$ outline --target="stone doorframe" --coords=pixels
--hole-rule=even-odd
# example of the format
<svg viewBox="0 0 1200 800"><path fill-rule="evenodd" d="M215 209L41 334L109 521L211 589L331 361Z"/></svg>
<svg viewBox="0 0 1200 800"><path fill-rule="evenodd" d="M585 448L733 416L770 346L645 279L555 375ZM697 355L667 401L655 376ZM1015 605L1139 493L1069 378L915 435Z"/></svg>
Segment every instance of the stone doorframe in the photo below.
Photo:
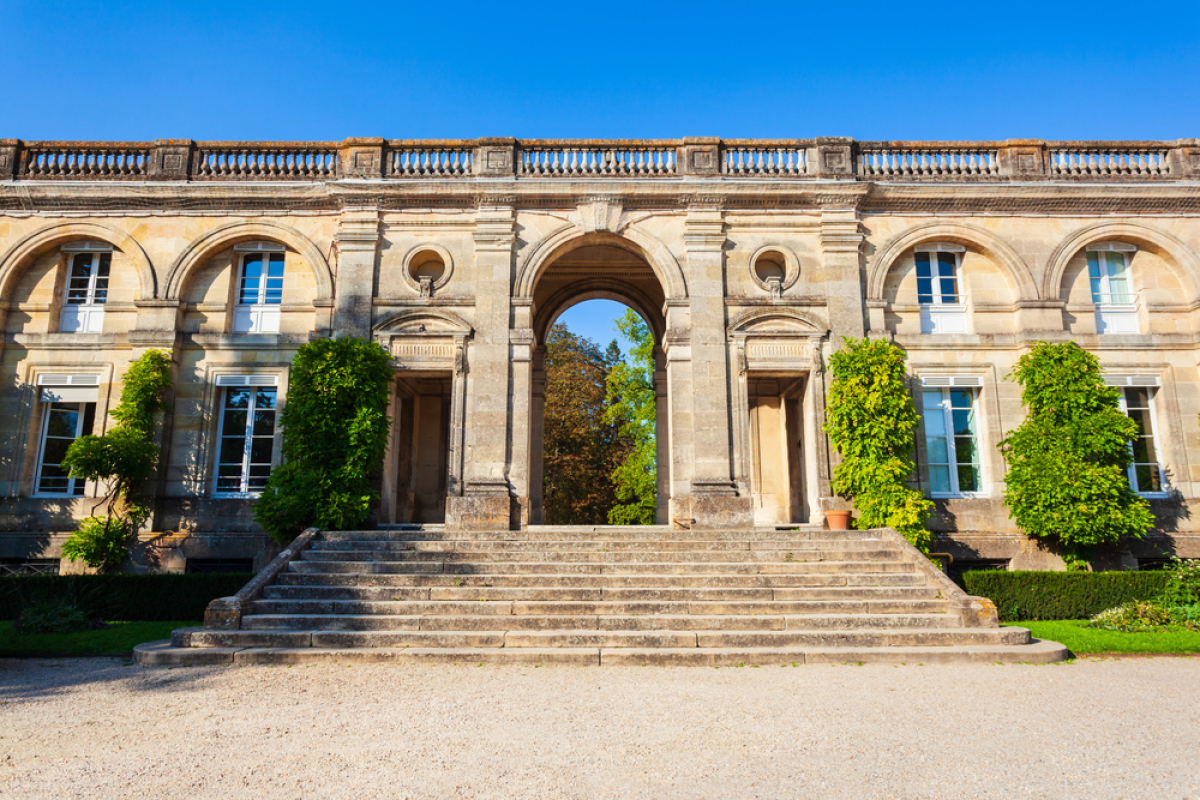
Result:
<svg viewBox="0 0 1200 800"><path fill-rule="evenodd" d="M794 378L802 381L801 413L802 447L800 454L807 519L792 519L795 523L820 522L822 518L822 498L828 494L830 463L823 430L825 418L825 380L821 349L830 332L818 320L801 311L788 308L772 307L748 311L736 318L727 330L730 362L735 366L732 383L734 459L739 491L749 498L754 494L752 461L753 449L750 408L749 379L751 374Z"/></svg>
<svg viewBox="0 0 1200 800"><path fill-rule="evenodd" d="M447 448L447 505L463 494L465 439L465 417L467 382L467 343L474 331L463 318L449 311L429 309L411 309L388 316L375 326L373 339L391 353L397 373L450 373L452 379ZM399 395L394 390L388 416L393 421L384 466L384 503L386 512L389 491L394 495L399 455L396 442Z"/></svg>

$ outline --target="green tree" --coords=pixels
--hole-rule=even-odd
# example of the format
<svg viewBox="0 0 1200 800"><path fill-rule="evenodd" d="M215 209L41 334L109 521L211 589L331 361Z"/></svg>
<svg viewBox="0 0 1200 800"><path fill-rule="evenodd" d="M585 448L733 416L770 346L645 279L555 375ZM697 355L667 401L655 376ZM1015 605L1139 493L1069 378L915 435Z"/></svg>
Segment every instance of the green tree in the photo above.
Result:
<svg viewBox="0 0 1200 800"><path fill-rule="evenodd" d="M80 527L63 545L63 553L69 560L80 560L102 572L113 572L119 570L128 553L128 544L150 515L150 508L142 493L142 483L157 463L160 451L153 441L157 412L166 408L163 399L172 382L171 356L167 351L151 349L132 362L123 377L120 403L110 414L118 423L103 435L85 435L75 440L64 455L62 466L72 477L104 482L107 492L100 503L106 510L105 517L91 516L82 521Z"/></svg>
<svg viewBox="0 0 1200 800"><path fill-rule="evenodd" d="M618 424L621 437L632 441L632 448L611 475L616 491L617 504L608 510L609 524L654 524L657 503L656 450L656 395L653 378L655 369L653 335L645 321L634 311L628 309L616 323L620 335L632 345L628 358L616 362L607 376L605 421L611 424Z"/></svg>
<svg viewBox="0 0 1200 800"><path fill-rule="evenodd" d="M1146 500L1131 490L1127 472L1132 457L1131 442L1139 433L1138 423L1120 411L1118 389L1104 385L1098 359L1072 342L1056 344L1040 342L1020 358L1009 377L1022 386L1022 400L1028 411L1025 421L999 444L1007 465L1005 501L1014 520L1026 534L1055 542L1069 567L1082 568L1092 545L1117 542L1122 536L1141 537L1155 523Z"/></svg>
<svg viewBox="0 0 1200 800"><path fill-rule="evenodd" d="M614 342L605 352L590 340L572 333L564 324L553 325L547 336L545 361L546 379L544 414L543 508L546 522L552 524L593 524L605 522L610 509L617 503L615 488L609 478L631 449L632 442L621 434L619 424L606 420L606 385L610 370L620 362L620 353Z"/></svg>
<svg viewBox="0 0 1200 800"><path fill-rule="evenodd" d="M924 552L928 552L933 536L924 526L934 504L906 482L915 469L911 457L918 416L907 388L906 357L901 349L887 341L845 338L843 348L830 358L830 368L833 378L826 409L825 431L843 459L835 469L832 487L836 493L852 501L861 514L857 524L862 528L893 527Z"/></svg>
<svg viewBox="0 0 1200 800"><path fill-rule="evenodd" d="M369 516L371 502L378 497L370 479L381 470L390 423L387 414L393 370L390 354L374 342L351 338L318 340L300 347L293 361L287 402L281 413L283 463L272 471L268 484L254 509L255 520L278 541L287 543L309 526L327 529L353 529Z"/></svg>

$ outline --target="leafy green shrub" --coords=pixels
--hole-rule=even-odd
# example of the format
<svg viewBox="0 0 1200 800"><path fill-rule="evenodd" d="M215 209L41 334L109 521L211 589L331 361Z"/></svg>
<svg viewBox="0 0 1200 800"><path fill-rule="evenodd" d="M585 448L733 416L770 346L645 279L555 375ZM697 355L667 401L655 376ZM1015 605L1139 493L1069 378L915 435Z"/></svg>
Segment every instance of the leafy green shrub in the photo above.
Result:
<svg viewBox="0 0 1200 800"><path fill-rule="evenodd" d="M1122 571L1106 572L1068 572L979 570L964 573L963 580L969 594L990 598L996 605L1002 621L1088 619L1098 613L1134 600L1151 601L1160 596L1167 579L1167 573Z"/></svg>
<svg viewBox="0 0 1200 800"><path fill-rule="evenodd" d="M59 603L76 607L89 619L144 621L196 620L203 618L205 608L212 599L233 595L253 577L247 574L119 574L15 576L0 578L0 619L15 619L23 610L45 604Z"/></svg>
<svg viewBox="0 0 1200 800"><path fill-rule="evenodd" d="M1172 607L1153 602L1139 601L1131 601L1119 606L1105 610L1093 616L1086 626L1097 629L1133 633L1189 630L1200 632L1200 606L1192 607Z"/></svg>
<svg viewBox="0 0 1200 800"><path fill-rule="evenodd" d="M1183 560L1173 558L1169 569L1163 571L1166 578L1166 582L1159 599L1163 604L1171 606L1195 606L1200 603L1200 560Z"/></svg>
<svg viewBox="0 0 1200 800"><path fill-rule="evenodd" d="M85 630L91 626L87 615L75 606L60 600L50 600L25 608L20 615L17 628L20 634L73 633Z"/></svg>
<svg viewBox="0 0 1200 800"><path fill-rule="evenodd" d="M1054 540L1070 568L1084 565L1088 546L1116 542L1123 536L1140 537L1155 524L1147 502L1130 489L1127 470L1132 456L1130 443L1138 433L1137 423L1120 411L1118 390L1104 385L1098 359L1072 342L1056 344L1040 342L1019 359L1010 377L1022 386L1022 400L1028 410L1026 420L999 444L1007 465L1005 501L1015 522L1027 535Z"/></svg>
<svg viewBox="0 0 1200 800"><path fill-rule="evenodd" d="M377 493L371 488L371 477L381 469L389 427L387 413L393 369L389 353L372 341L347 338L312 342L299 348L293 363L287 402L279 418L284 431L282 449L285 463L273 470L266 488L255 507L255 520L278 541L288 543L309 526L331 529L351 529L366 519Z"/></svg>
<svg viewBox="0 0 1200 800"><path fill-rule="evenodd" d="M97 517L88 517L81 522L78 530L71 535L62 547L62 554L70 560L81 561L103 572L115 572L119 570L127 554L128 533L124 526L110 519Z"/></svg>
<svg viewBox="0 0 1200 800"><path fill-rule="evenodd" d="M171 385L172 376L171 357L167 351L151 349L134 361L122 378L121 402L110 414L118 423L104 435L85 435L75 440L67 450L62 463L73 477L104 482L107 486L107 493L102 503L106 508L106 517L88 517L64 545L62 554L71 560L81 560L89 566L108 573L118 570L126 557L126 545L150 516L149 506L140 496L141 482L149 475L158 459L159 450L153 441L155 413L165 407L164 396Z"/></svg>
<svg viewBox="0 0 1200 800"><path fill-rule="evenodd" d="M655 524L657 502L656 395L653 378L655 369L654 340L650 328L636 312L628 308L622 317L616 321L617 330L632 346L629 359L617 362L608 374L606 382L606 401L610 404L604 413L604 422L620 425L620 435L633 441L633 448L611 475L619 503L608 510L608 523L616 525Z"/></svg>
<svg viewBox="0 0 1200 800"><path fill-rule="evenodd" d="M852 501L860 513L858 528L893 527L925 553L934 538L924 526L934 504L905 482L915 469L911 459L918 416L907 388L906 358L902 350L888 341L846 338L844 347L830 358L830 368L833 378L826 409L827 419L824 429L844 460L835 469L832 487L836 493Z"/></svg>

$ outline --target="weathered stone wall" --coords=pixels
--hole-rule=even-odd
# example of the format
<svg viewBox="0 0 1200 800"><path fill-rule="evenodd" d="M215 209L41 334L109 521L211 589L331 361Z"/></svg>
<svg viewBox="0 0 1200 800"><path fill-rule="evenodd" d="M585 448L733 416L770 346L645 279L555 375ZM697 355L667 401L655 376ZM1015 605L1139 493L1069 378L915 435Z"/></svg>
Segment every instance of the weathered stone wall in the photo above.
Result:
<svg viewBox="0 0 1200 800"><path fill-rule="evenodd" d="M1023 418L1018 388L1004 377L1033 341L1073 339L1097 354L1108 372L1156 378L1155 422L1170 492L1154 501L1159 537L1106 557L1115 565L1169 551L1200 556L1200 526L1192 519L1200 478L1197 336L1200 332L1200 146L1193 140L1162 143L875 143L836 139L754 142L691 139L678 142L413 142L357 139L339 143L28 143L0 140L0 438L0 557L50 555L99 498L94 486L82 498L34 496L41 426L38 375L53 372L98 374L96 432L105 429L127 364L149 346L172 350L178 377L165 427L153 529L173 555L140 558L148 568L179 568L180 553L263 547L248 498L213 497L221 375L271 375L285 404L289 364L299 344L322 336L372 336L393 352L400 375L393 410L397 420L383 480L382 522L440 521L457 528L517 527L540 522L542 337L555 316L573 303L599 296L624 301L645 316L658 339L661 522L683 527L738 527L760 522L821 523L824 510L842 505L828 490L834 456L821 432L827 377L822 366L844 336L888 337L907 349L918 403L922 376L977 377L983 485L977 496L937 500L944 549L960 558L1010 559L1017 567L1056 563L1017 532L1002 504L1004 466L995 444ZM234 332L239 245L252 241L284 246L284 294L277 333ZM59 333L67 264L62 245L87 241L112 245L111 279L102 333ZM1084 252L1098 242L1127 245L1138 332L1099 334ZM932 244L952 248L960 258L961 333L924 333L914 253ZM930 489L923 441L917 450L921 487Z"/></svg>

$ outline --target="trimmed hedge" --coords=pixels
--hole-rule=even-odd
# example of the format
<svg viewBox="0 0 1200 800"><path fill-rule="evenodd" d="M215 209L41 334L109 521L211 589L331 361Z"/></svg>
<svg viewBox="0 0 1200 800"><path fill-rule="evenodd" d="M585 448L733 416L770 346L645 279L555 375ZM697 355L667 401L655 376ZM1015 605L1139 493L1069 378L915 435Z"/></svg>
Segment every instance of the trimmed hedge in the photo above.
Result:
<svg viewBox="0 0 1200 800"><path fill-rule="evenodd" d="M1138 572L1134 571L1087 572L1019 571L980 570L963 573L963 580L969 594L989 598L996 604L1001 621L1087 619L1100 612L1132 600L1148 600L1156 598L1163 590L1169 573L1161 571Z"/></svg>
<svg viewBox="0 0 1200 800"><path fill-rule="evenodd" d="M252 578L252 574L108 574L104 575L13 576L0 578L0 619L15 619L25 605L52 600L62 600L78 607L90 616L106 620L149 621L202 620L206 606L212 599L235 594Z"/></svg>

